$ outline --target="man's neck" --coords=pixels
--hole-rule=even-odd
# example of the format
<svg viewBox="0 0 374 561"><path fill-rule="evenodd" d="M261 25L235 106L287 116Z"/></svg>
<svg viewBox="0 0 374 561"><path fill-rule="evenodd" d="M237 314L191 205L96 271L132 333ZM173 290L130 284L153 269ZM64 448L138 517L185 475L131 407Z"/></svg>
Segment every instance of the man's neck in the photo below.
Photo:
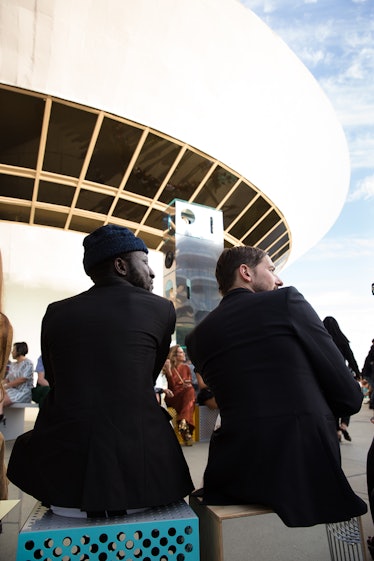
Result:
<svg viewBox="0 0 374 561"><path fill-rule="evenodd" d="M116 285L120 285L118 284L132 286L129 282L122 277L118 275L106 275L99 278L93 279L95 286L99 287L103 286Z"/></svg>

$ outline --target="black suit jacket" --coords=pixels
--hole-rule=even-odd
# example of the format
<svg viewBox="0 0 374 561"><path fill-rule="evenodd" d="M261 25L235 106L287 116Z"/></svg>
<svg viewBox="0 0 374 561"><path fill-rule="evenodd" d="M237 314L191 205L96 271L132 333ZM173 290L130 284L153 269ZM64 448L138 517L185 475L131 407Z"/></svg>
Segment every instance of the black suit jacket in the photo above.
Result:
<svg viewBox="0 0 374 561"><path fill-rule="evenodd" d="M43 320L42 331L42 354L46 377L51 385L51 389L40 411L33 431L19 437L15 443L8 467L8 477L16 485L45 504L79 508L90 511L118 510L171 503L184 497L192 490L192 483L182 451L167 417L155 398L154 384L167 356L175 322L175 310L170 302L145 290L121 283L91 289L74 297L50 305Z"/></svg>
<svg viewBox="0 0 374 561"><path fill-rule="evenodd" d="M211 504L259 503L273 508L288 526L305 526L348 519L366 512L366 504L354 494L341 468L339 445L336 432L335 417L355 414L359 411L362 401L362 392L346 366L342 356L313 309L295 288L290 287L271 292L253 293L245 289L235 289L223 298L219 306L202 321L186 339L188 354L196 368L215 395L221 413L222 425L212 436L207 467L204 476L204 500Z"/></svg>

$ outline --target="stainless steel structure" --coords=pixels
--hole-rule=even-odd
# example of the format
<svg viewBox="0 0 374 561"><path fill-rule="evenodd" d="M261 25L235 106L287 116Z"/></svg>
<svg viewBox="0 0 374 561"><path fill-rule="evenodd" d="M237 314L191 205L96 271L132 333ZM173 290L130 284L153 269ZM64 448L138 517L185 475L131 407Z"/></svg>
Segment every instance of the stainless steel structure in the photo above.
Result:
<svg viewBox="0 0 374 561"><path fill-rule="evenodd" d="M221 211L184 201L176 200L169 207L166 214L167 220L167 227L162 248L164 255L164 296L173 301L177 316L175 337L177 344L184 345L185 335L210 311L218 305L220 297L215 276L215 267L218 258L223 249L223 216Z"/></svg>

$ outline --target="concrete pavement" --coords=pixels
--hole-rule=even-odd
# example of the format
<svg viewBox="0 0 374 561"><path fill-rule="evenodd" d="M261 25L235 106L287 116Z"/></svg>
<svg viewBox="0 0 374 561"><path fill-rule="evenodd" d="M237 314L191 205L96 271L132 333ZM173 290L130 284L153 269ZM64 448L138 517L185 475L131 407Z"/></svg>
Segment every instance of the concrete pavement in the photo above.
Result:
<svg viewBox="0 0 374 561"><path fill-rule="evenodd" d="M352 438L351 443L343 440L341 444L342 464L345 473L354 491L368 503L366 484L366 462L367 452L374 436L374 424L370 423L370 418L374 412L370 410L368 404L363 404L361 411L351 419L349 430ZM33 498L21 491L10 483L9 490L9 499L20 499L19 505L3 519L3 532L0 536L0 561L15 561L16 555L18 531L24 524L36 502ZM201 486L203 473L205 467L208 451L208 442L199 442L190 447L183 447L183 451L190 468L192 479L197 488ZM374 527L369 511L362 519L366 549L366 540L368 536L374 535ZM37 411L27 410L25 431L32 427ZM14 441L7 441L6 446L6 461L8 460ZM310 558L298 556L297 560L292 560L292 550L288 561L305 561ZM264 551L264 557L257 561L267 561L271 557ZM310 534L310 540L315 539L312 528ZM281 438L280 435L275 434L274 439ZM314 560L322 561L315 555ZM370 561L370 555L367 551L367 557ZM277 557L271 556L272 561Z"/></svg>

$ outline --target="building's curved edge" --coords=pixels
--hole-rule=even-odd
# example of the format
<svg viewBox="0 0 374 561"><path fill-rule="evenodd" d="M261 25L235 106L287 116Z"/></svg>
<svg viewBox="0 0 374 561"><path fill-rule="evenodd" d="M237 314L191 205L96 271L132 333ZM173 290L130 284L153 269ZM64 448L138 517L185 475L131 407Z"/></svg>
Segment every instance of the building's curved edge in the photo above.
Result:
<svg viewBox="0 0 374 561"><path fill-rule="evenodd" d="M1 42L3 53L0 69L0 82L53 95L105 110L145 124L182 140L213 156L243 175L261 189L282 211L291 229L293 244L290 261L294 260L317 242L335 221L343 205L349 183L349 157L344 135L328 100L310 73L278 37L258 18L235 0L193 0L185 1L113 0L93 3L88 0L56 0L36 5L30 0L19 2L13 0L2 4Z"/></svg>

